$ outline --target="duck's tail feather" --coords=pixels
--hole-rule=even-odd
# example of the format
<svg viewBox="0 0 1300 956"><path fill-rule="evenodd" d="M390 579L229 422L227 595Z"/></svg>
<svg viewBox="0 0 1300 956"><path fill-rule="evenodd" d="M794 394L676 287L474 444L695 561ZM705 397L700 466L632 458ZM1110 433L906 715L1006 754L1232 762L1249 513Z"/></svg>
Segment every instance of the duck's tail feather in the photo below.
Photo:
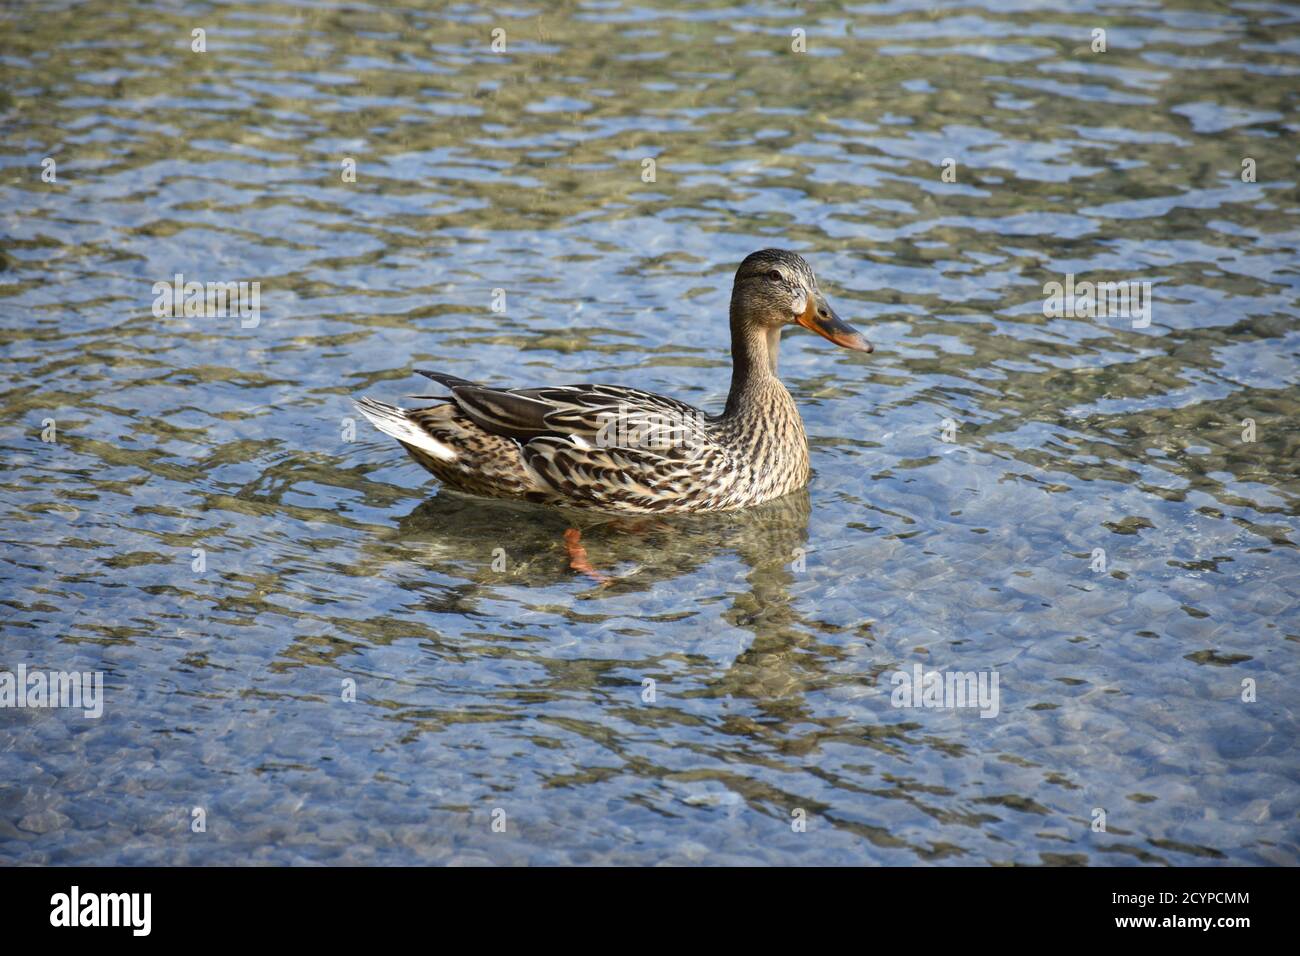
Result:
<svg viewBox="0 0 1300 956"><path fill-rule="evenodd" d="M416 448L442 461L452 461L458 456L455 450L432 436L409 417L405 409L365 397L354 402L354 406L380 431L410 447Z"/></svg>

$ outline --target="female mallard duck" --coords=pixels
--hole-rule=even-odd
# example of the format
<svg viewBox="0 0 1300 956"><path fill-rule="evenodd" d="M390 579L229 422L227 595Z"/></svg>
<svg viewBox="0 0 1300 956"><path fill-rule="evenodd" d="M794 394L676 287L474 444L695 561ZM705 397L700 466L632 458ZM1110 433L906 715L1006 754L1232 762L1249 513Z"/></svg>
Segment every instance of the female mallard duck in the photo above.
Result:
<svg viewBox="0 0 1300 956"><path fill-rule="evenodd" d="M644 514L730 510L755 505L803 487L810 477L807 439L797 408L776 373L781 328L795 322L846 348L871 353L872 344L833 312L819 291L811 268L799 254L765 249L747 256L735 275L730 308L733 372L728 400L721 416L711 416L683 402L625 386L594 384L549 387L495 389L442 373L417 370L451 392L440 404L408 410L362 397L356 407L381 431L398 440L418 463L455 490L483 496L517 498L607 511Z"/></svg>

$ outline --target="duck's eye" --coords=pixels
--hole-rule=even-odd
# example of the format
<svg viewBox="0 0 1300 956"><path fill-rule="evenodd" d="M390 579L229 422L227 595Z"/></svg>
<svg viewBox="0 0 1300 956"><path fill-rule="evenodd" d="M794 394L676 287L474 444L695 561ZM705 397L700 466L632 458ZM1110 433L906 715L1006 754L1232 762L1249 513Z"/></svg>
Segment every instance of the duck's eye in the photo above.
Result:
<svg viewBox="0 0 1300 956"><path fill-rule="evenodd" d="M782 275L779 271L774 269L769 272L766 276L772 281L777 282L782 281Z"/></svg>

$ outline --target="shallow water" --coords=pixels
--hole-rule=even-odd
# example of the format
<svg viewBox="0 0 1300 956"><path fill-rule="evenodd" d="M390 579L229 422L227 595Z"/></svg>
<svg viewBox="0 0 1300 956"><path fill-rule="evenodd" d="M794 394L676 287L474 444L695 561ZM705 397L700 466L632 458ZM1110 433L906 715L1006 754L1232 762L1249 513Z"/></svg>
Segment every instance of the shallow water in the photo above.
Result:
<svg viewBox="0 0 1300 956"><path fill-rule="evenodd" d="M0 267L0 538L0 669L102 671L106 700L99 720L68 709L0 710L0 861L26 863L1234 863L1298 864L1298 321L1296 138L1300 10L1283 3L1027 3L783 5L564 3L486 10L457 6L120 3L90 1L0 8ZM717 409L726 392L729 279L745 253L772 244L801 250L840 313L870 334L876 354L850 354L797 330L786 338L780 366L810 431L815 478L808 491L747 513L639 523L578 518L591 562L616 580L606 587L568 569L565 513L447 494L350 409L357 394L397 401L423 390L417 366L500 383L626 382ZM152 285L179 273L200 281L260 281L261 318L154 318ZM1045 317L1044 283L1082 279L1153 282L1151 320ZM894 706L892 674L923 669L998 675L998 713ZM190 51L193 28L206 29L207 53Z"/></svg>

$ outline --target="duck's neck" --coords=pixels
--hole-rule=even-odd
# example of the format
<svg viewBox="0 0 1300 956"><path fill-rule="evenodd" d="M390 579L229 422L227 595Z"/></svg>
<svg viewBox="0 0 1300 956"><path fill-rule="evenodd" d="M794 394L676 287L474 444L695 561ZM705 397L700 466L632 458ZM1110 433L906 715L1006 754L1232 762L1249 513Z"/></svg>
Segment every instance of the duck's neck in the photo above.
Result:
<svg viewBox="0 0 1300 956"><path fill-rule="evenodd" d="M780 340L780 326L763 328L745 321L737 315L733 305L731 320L733 373L724 417L734 417L740 415L762 394L779 384L777 377L777 365Z"/></svg>

